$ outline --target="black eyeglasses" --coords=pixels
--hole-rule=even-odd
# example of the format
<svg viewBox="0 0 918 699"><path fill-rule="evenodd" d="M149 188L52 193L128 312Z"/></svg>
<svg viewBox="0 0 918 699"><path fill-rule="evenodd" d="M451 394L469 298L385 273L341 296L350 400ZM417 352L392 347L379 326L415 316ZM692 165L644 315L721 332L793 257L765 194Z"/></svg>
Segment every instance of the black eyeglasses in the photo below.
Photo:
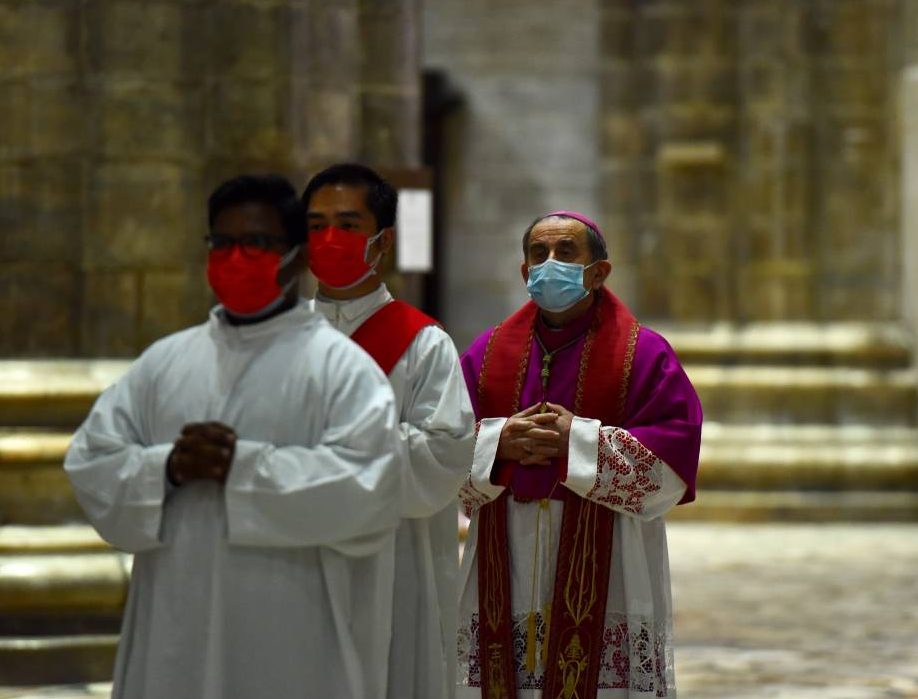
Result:
<svg viewBox="0 0 918 699"><path fill-rule="evenodd" d="M277 250L283 250L287 248L287 241L281 238L259 234L245 235L238 238L219 234L210 234L203 237L210 251L230 251L234 246L238 246L244 255L255 257L266 251Z"/></svg>

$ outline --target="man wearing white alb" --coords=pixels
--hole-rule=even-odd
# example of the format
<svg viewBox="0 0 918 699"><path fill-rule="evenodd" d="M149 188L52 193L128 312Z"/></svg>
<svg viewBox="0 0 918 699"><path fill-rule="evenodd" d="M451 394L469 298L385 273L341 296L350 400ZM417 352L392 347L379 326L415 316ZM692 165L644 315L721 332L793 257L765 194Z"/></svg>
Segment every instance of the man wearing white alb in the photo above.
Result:
<svg viewBox="0 0 918 699"><path fill-rule="evenodd" d="M222 184L209 198L208 279L220 302L206 322L152 344L117 383L104 392L75 436L64 465L84 511L101 535L115 547L136 555L115 670L115 699L377 698L385 682L391 619L395 529L400 479L394 398L386 378L370 358L298 297L298 276L306 261L301 253L305 227L302 208L287 180L274 176L243 176Z"/></svg>
<svg viewBox="0 0 918 699"><path fill-rule="evenodd" d="M450 337L429 317L407 304L393 299L378 275L378 261L392 249L397 202L396 190L372 170L356 163L332 166L311 179L303 195L309 228L309 264L320 285L315 308L371 355L387 375L395 393L406 463L400 506L401 519L396 538L396 582L387 697L391 699L445 699L454 695L456 662L457 490L471 462L474 444L474 419L457 353Z"/></svg>

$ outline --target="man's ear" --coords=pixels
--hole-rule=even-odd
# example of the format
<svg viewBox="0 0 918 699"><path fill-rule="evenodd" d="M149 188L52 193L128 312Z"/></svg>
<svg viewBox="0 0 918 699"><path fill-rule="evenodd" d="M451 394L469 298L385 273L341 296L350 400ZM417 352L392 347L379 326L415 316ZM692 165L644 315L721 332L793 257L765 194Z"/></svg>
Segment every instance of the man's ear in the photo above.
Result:
<svg viewBox="0 0 918 699"><path fill-rule="evenodd" d="M601 288L611 273L612 269L611 263L607 260L600 260L594 263L591 269L593 272L593 277L589 287L593 290L597 290Z"/></svg>
<svg viewBox="0 0 918 699"><path fill-rule="evenodd" d="M520 271L523 279L524 283L528 283L529 271L529 266L525 260L521 265Z"/></svg>
<svg viewBox="0 0 918 699"><path fill-rule="evenodd" d="M385 255L386 255L393 249L395 241L395 226L391 226L386 228L382 229L380 238L377 240L378 250Z"/></svg>

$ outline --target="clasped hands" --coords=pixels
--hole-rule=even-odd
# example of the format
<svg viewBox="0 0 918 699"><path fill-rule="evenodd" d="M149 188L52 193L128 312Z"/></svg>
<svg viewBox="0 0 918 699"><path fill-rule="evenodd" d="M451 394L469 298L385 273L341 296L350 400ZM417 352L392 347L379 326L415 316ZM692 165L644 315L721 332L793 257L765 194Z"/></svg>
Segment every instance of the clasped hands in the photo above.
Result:
<svg viewBox="0 0 918 699"><path fill-rule="evenodd" d="M226 481L233 459L237 437L233 429L219 422L187 423L176 441L168 457L166 467L168 479L176 486L192 480L212 480L224 485Z"/></svg>
<svg viewBox="0 0 918 699"><path fill-rule="evenodd" d="M498 443L497 458L517 462L525 466L549 466L552 458L566 456L573 414L561 405L546 402L547 412L541 412L542 404L538 403L508 418L502 430Z"/></svg>

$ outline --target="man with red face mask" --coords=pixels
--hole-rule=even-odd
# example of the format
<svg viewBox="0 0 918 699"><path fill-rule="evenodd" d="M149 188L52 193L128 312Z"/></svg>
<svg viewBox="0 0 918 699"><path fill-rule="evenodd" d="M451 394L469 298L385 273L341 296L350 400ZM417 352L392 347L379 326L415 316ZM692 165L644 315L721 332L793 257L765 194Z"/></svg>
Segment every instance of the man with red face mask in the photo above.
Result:
<svg viewBox="0 0 918 699"><path fill-rule="evenodd" d="M456 350L450 338L433 320L407 304L393 300L378 274L379 261L392 249L398 193L374 171L361 165L341 164L321 172L310 181L302 197L307 210L310 268L320 283L315 307L334 325L370 353L387 375L395 393L400 425L397 431L403 448L404 474L399 512L402 518L396 537L396 586L387 696L393 699L438 699L454 695L456 654L457 490L471 461L473 444L473 417Z"/></svg>
<svg viewBox="0 0 918 699"><path fill-rule="evenodd" d="M241 176L219 186L209 199L208 279L219 301L207 322L155 342L97 402L75 436L64 466L89 520L111 545L136 555L114 675L115 699L262 699L266 697L377 697L386 677L391 618L395 530L401 470L393 393L383 373L365 353L334 329L297 294L305 226L302 207L290 183L277 176Z"/></svg>

